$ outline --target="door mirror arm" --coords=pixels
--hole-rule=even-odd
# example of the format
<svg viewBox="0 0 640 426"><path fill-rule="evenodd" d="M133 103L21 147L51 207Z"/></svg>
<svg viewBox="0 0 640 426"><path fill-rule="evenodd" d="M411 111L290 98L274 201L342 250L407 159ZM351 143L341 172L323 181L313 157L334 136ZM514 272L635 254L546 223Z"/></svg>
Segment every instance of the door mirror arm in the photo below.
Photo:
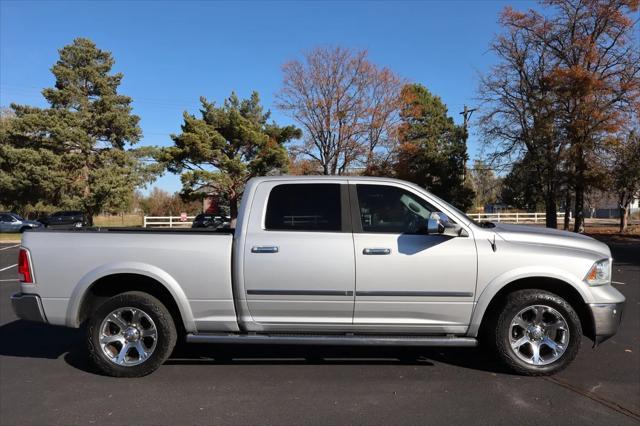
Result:
<svg viewBox="0 0 640 426"><path fill-rule="evenodd" d="M431 217L427 220L426 228L427 234L430 235L435 235L444 233L445 229L445 225L441 222L439 218Z"/></svg>

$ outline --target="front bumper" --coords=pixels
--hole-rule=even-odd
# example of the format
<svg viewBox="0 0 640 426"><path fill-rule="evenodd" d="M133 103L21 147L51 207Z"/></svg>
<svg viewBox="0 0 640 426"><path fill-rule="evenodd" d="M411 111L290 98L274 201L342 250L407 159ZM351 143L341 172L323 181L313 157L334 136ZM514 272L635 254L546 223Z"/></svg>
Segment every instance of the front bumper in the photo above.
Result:
<svg viewBox="0 0 640 426"><path fill-rule="evenodd" d="M617 331L622 319L622 315L624 307L624 302L618 303L594 304L588 304L591 311L594 327L594 346L598 345L614 335Z"/></svg>
<svg viewBox="0 0 640 426"><path fill-rule="evenodd" d="M42 305L41 299L38 295L18 293L11 296L12 307L15 313L19 318L30 321L42 322L46 323L47 321Z"/></svg>

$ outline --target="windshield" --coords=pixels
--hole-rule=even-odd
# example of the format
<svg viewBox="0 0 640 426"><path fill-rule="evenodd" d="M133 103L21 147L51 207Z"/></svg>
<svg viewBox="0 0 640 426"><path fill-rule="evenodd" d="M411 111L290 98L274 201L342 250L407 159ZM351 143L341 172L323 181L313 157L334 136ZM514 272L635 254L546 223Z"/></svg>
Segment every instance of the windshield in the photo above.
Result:
<svg viewBox="0 0 640 426"><path fill-rule="evenodd" d="M20 221L21 221L25 220L19 215L14 213L11 215L16 219Z"/></svg>

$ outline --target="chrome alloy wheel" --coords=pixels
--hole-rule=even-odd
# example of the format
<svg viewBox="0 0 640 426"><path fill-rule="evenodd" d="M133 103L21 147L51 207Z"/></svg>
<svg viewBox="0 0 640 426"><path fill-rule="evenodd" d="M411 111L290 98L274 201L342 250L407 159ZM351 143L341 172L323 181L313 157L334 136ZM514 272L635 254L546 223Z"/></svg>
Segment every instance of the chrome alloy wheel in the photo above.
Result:
<svg viewBox="0 0 640 426"><path fill-rule="evenodd" d="M570 337L568 324L564 317L555 309L545 305L532 305L521 310L511 321L509 333L510 345L517 357L528 364L536 366L548 365L559 359L567 349Z"/></svg>
<svg viewBox="0 0 640 426"><path fill-rule="evenodd" d="M124 307L113 311L101 322L99 337L100 346L105 356L113 363L120 366L134 366L142 363L152 355L157 345L158 334L156 326L150 316L138 308Z"/></svg>

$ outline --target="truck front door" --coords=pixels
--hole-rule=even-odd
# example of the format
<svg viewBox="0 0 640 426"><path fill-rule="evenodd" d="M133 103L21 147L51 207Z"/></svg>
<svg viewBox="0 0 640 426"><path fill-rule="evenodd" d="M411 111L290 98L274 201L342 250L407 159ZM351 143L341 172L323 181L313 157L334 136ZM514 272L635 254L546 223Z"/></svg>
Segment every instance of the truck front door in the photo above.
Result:
<svg viewBox="0 0 640 426"><path fill-rule="evenodd" d="M243 249L244 264L243 268L245 297L253 320L269 328L269 324L347 324L351 325L354 305L355 265L349 208L348 188L345 181L337 180L320 180L316 183L288 181L269 181L261 183L257 188L251 205L245 245Z"/></svg>
<svg viewBox="0 0 640 426"><path fill-rule="evenodd" d="M354 315L354 325L383 328L400 332L423 331L449 333L464 332L469 323L473 305L476 284L477 258L475 242L469 233L462 236L427 235L425 231L427 219L439 210L409 187L386 184L367 184L352 185L353 216L358 218L354 227L354 238L356 262L356 299Z"/></svg>

